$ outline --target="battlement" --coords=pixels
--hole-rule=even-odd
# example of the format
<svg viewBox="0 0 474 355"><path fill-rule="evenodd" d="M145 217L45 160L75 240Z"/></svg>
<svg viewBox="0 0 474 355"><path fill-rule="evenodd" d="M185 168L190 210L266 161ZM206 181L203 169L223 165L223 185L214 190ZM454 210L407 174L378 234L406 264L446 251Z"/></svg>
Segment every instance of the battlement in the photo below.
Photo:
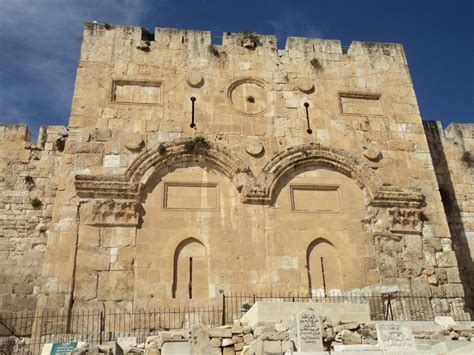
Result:
<svg viewBox="0 0 474 355"><path fill-rule="evenodd" d="M212 38L221 38L220 46L214 42L214 46L218 47L235 48L242 47L253 50L260 48L281 54L286 53L294 57L311 55L316 56L323 54L330 55L346 55L353 58L381 58L386 57L399 58L402 62L406 62L403 45L398 43L353 41L348 47L342 45L339 40L287 36L285 47L278 52L278 38L273 35L268 35L251 32L232 33L228 32L223 33L222 37L214 37L210 31L180 29L156 27L153 33L142 27L134 26L113 25L93 22L84 24L84 39L92 39L103 36L130 40L135 44L143 41L150 51L154 49L165 48L173 49L186 48L197 51L212 45Z"/></svg>
<svg viewBox="0 0 474 355"><path fill-rule="evenodd" d="M27 125L23 124L0 124L0 142L2 142L2 146L9 146L12 142L23 143L25 144L21 146L13 145L10 147L17 147L14 149L20 149L32 143L32 133ZM37 137L36 146L38 148L44 149L46 143L54 143L58 136L63 135L67 132L66 127L57 125L44 125L39 128Z"/></svg>

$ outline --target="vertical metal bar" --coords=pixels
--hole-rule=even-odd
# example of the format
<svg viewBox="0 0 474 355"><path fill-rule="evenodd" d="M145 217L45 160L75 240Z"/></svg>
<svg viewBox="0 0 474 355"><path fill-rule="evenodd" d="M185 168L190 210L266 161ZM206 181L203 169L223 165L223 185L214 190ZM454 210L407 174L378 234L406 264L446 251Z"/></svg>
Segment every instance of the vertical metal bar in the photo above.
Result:
<svg viewBox="0 0 474 355"><path fill-rule="evenodd" d="M192 103L192 121L190 125L191 128L195 128L196 127L195 122L195 118L194 107L196 99L193 95L190 99Z"/></svg>
<svg viewBox="0 0 474 355"><path fill-rule="evenodd" d="M307 102L304 103L304 104L306 111L307 128L308 126L307 131L308 134L312 134L312 131L310 126L309 111L308 112L309 107L309 103Z"/></svg>
<svg viewBox="0 0 474 355"><path fill-rule="evenodd" d="M193 258L191 257L189 257L189 283L188 285L189 299L192 299L192 277L193 267L192 262L193 264Z"/></svg>
<svg viewBox="0 0 474 355"><path fill-rule="evenodd" d="M225 295L226 294L222 293L222 320L221 325L225 325L226 323L226 300Z"/></svg>
<svg viewBox="0 0 474 355"><path fill-rule="evenodd" d="M326 284L324 268L323 257L320 258L321 265L322 279L323 283L323 287L324 297L326 297Z"/></svg>

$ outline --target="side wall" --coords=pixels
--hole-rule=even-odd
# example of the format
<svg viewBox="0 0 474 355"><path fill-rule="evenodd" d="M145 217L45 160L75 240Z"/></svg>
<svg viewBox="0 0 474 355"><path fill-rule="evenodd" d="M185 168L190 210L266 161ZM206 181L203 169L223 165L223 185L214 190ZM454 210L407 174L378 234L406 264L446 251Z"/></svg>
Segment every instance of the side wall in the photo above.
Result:
<svg viewBox="0 0 474 355"><path fill-rule="evenodd" d="M34 310L36 306L36 300L39 289L41 267L46 244L48 226L51 219L53 203L56 194L57 186L55 179L55 169L59 152L53 142L65 128L56 126L47 126L41 127L37 144L30 143L30 134L27 127L23 125L0 125L0 283L0 310Z"/></svg>
<svg viewBox="0 0 474 355"><path fill-rule="evenodd" d="M474 178L473 170L474 158L474 124L451 124L444 130L439 121L425 121L424 125L437 178L453 241L453 247L457 257L461 276L466 292L469 296L474 296ZM458 276L448 272L445 279L452 280Z"/></svg>

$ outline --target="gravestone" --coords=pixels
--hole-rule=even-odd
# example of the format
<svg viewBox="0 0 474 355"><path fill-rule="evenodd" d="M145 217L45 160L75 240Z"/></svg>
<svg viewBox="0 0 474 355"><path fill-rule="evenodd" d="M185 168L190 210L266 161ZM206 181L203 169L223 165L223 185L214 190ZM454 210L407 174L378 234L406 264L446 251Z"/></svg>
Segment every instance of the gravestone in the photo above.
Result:
<svg viewBox="0 0 474 355"><path fill-rule="evenodd" d="M191 343L187 342L165 342L162 347L161 350L161 355L191 355Z"/></svg>
<svg viewBox="0 0 474 355"><path fill-rule="evenodd" d="M384 351L405 351L403 350L412 351L416 349L415 340L411 329L408 325L397 322L385 322L376 324L377 334L378 339L381 346Z"/></svg>
<svg viewBox="0 0 474 355"><path fill-rule="evenodd" d="M207 328L201 324L195 324L190 330L190 337L189 341L191 345L191 355L211 355L210 337L209 332Z"/></svg>
<svg viewBox="0 0 474 355"><path fill-rule="evenodd" d="M304 310L297 314L296 318L297 328L297 347L299 352L323 351L322 334L322 328L320 318L316 312L312 310Z"/></svg>
<svg viewBox="0 0 474 355"><path fill-rule="evenodd" d="M137 345L137 342L136 337L118 337L117 339L117 343L120 348L125 355L129 350Z"/></svg>

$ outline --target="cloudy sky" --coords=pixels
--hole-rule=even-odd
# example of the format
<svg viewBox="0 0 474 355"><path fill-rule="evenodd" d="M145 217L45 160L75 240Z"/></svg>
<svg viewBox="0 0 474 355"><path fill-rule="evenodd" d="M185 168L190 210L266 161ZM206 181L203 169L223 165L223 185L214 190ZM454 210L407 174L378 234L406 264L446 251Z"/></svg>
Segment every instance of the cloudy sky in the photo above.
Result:
<svg viewBox="0 0 474 355"><path fill-rule="evenodd" d="M94 20L108 23L138 25L148 27L170 27L211 30L214 36L220 36L224 32L254 31L266 34L276 34L279 38L279 47L283 47L287 36L297 36L339 39L347 46L352 40L400 42L404 45L423 118L441 120L445 126L452 122L474 122L474 33L472 22L474 15L474 0L468 0L289 0L283 1L247 0L52 0L0 0L0 123L27 123L35 132L41 124L57 124L66 125L69 118L75 71L78 60L83 23Z"/></svg>

